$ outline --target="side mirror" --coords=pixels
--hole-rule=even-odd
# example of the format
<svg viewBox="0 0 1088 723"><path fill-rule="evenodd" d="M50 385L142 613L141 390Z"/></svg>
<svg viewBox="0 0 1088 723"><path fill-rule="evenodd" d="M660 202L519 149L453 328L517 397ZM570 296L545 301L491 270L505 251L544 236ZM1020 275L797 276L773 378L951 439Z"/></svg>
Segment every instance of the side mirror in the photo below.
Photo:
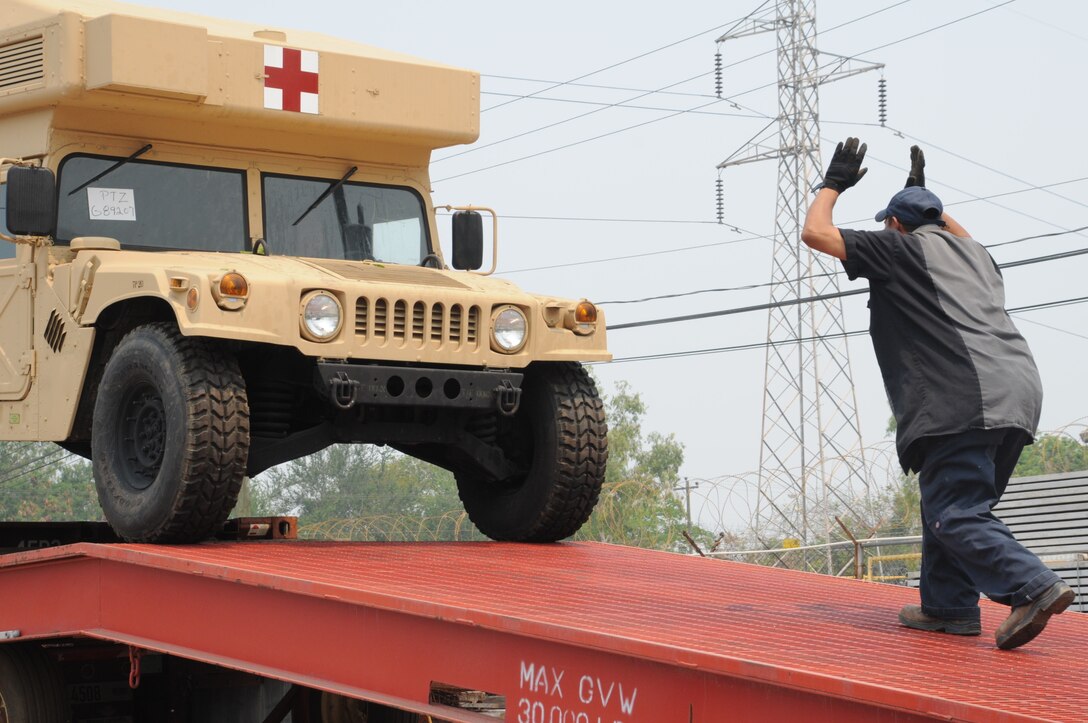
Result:
<svg viewBox="0 0 1088 723"><path fill-rule="evenodd" d="M452 245L453 249L452 266L459 270L478 270L483 264L483 235L482 218L480 214L474 211L457 211L452 218Z"/></svg>
<svg viewBox="0 0 1088 723"><path fill-rule="evenodd" d="M15 235L48 236L53 235L56 216L56 183L54 174L50 169L35 167L13 166L7 172L7 215L6 224L9 230Z"/></svg>

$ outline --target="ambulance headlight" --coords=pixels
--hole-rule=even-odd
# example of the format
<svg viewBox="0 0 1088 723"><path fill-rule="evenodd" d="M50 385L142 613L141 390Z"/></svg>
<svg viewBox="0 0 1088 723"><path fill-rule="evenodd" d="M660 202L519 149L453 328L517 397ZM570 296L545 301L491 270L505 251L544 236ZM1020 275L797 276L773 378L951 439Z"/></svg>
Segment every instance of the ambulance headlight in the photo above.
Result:
<svg viewBox="0 0 1088 723"><path fill-rule="evenodd" d="M342 325L343 315L340 303L336 297L327 291L313 291L303 297L301 307L300 326L303 336L313 341L329 341L337 335Z"/></svg>
<svg viewBox="0 0 1088 723"><path fill-rule="evenodd" d="M515 353L524 346L527 335L527 319L520 309L512 306L501 307L492 317L492 337L493 345L497 350L506 353Z"/></svg>

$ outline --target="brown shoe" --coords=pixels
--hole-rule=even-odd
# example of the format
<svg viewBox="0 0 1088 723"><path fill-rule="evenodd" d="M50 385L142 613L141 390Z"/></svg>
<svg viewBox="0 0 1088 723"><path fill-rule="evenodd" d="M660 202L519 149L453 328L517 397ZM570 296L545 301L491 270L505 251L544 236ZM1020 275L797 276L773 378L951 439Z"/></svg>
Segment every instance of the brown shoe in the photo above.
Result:
<svg viewBox="0 0 1088 723"><path fill-rule="evenodd" d="M920 605L906 605L899 611L899 622L904 626L919 630L948 633L957 635L976 636L981 634L981 624L979 620L971 619L949 619L933 617L924 613Z"/></svg>
<svg viewBox="0 0 1088 723"><path fill-rule="evenodd" d="M1063 582L1058 581L1045 590L1038 598L1030 603L1013 608L1007 619L1000 625L995 634L997 647L1004 650L1016 648L1029 642L1043 631L1051 615L1060 614L1074 601L1075 595L1072 589Z"/></svg>

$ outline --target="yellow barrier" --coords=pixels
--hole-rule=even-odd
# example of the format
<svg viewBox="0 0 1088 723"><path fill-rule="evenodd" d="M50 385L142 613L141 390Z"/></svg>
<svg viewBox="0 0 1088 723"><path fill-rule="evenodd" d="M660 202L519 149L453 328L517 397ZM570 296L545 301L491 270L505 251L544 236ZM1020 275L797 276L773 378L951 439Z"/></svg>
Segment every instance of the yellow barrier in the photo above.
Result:
<svg viewBox="0 0 1088 723"><path fill-rule="evenodd" d="M867 569L866 580L875 581L901 580L906 579L906 575L888 576L873 576L873 565L874 561L914 560L920 560L922 555L919 551L918 553L909 553L890 555L881 555L869 557L867 561Z"/></svg>

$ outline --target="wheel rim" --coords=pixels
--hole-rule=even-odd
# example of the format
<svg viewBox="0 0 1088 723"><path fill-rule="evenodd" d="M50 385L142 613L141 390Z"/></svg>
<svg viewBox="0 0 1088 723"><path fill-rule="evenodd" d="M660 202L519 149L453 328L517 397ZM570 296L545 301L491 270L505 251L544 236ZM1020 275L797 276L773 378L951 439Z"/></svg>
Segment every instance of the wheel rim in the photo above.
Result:
<svg viewBox="0 0 1088 723"><path fill-rule="evenodd" d="M147 383L135 386L126 396L121 405L118 436L121 440L122 480L130 487L137 490L147 489L155 482L163 459L166 437L166 422L162 399L155 387Z"/></svg>
<svg viewBox="0 0 1088 723"><path fill-rule="evenodd" d="M9 723L9 718L6 703L3 697L2 693L0 693L0 723Z"/></svg>

